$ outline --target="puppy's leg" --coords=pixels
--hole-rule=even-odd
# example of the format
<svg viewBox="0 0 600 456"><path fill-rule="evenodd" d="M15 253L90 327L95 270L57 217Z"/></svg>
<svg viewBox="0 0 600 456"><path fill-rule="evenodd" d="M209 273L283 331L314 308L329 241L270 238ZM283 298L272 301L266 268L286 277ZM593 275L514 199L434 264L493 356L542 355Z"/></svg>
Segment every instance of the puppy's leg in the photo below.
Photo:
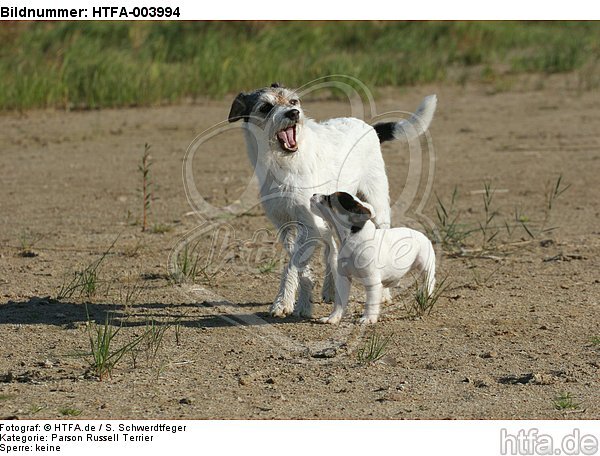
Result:
<svg viewBox="0 0 600 456"><path fill-rule="evenodd" d="M383 286L380 282L375 284L366 285L366 300L365 309L363 314L360 320L359 319L360 324L371 324L377 322L380 310L380 306L382 299Z"/></svg>
<svg viewBox="0 0 600 456"><path fill-rule="evenodd" d="M332 235L325 238L324 257L326 268L322 291L322 301L326 303L333 303L335 299L335 282L334 278L336 274L338 250L334 239Z"/></svg>
<svg viewBox="0 0 600 456"><path fill-rule="evenodd" d="M283 269L278 293L273 303L270 308L271 315L277 317L284 317L291 314L294 309L295 296L299 281L298 271L293 262L293 257L296 247L296 240L297 232L291 227L284 230L281 234L283 246L290 258L288 263Z"/></svg>
<svg viewBox="0 0 600 456"><path fill-rule="evenodd" d="M348 303L351 286L351 282L350 278L337 274L336 279L336 292L333 312L327 317L321 318L319 322L331 324L338 324L345 313Z"/></svg>

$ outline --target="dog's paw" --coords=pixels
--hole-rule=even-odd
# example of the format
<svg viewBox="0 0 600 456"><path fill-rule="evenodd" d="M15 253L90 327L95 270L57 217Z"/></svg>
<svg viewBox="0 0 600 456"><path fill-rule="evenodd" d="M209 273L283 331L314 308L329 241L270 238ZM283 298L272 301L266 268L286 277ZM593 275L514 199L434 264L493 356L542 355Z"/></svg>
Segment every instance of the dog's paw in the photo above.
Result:
<svg viewBox="0 0 600 456"><path fill-rule="evenodd" d="M320 318L318 322L325 324L330 324L334 325L339 324L340 320L341 322L342 315L338 313L333 313L327 317Z"/></svg>
<svg viewBox="0 0 600 456"><path fill-rule="evenodd" d="M312 314L313 308L312 302L308 302L310 303L303 303L305 304L298 303L294 311L293 310L293 315L297 317L310 318L312 318Z"/></svg>
<svg viewBox="0 0 600 456"><path fill-rule="evenodd" d="M287 316L293 313L293 305L287 305L281 301L275 301L272 305L269 310L270 315L274 317L282 318Z"/></svg>
<svg viewBox="0 0 600 456"><path fill-rule="evenodd" d="M364 315L360 318L359 322L361 325L372 324L376 323L378 319L378 316L376 315Z"/></svg>
<svg viewBox="0 0 600 456"><path fill-rule="evenodd" d="M391 289L389 288L384 288L382 294L382 303L387 304L393 303L392 302L392 298Z"/></svg>

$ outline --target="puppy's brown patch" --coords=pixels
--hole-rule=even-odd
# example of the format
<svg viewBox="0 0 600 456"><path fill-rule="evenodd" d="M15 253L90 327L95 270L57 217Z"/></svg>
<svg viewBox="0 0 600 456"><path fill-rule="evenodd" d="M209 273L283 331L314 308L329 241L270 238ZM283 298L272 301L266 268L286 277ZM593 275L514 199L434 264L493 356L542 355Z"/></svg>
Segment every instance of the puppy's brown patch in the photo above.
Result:
<svg viewBox="0 0 600 456"><path fill-rule="evenodd" d="M366 216L369 219L372 215L369 209L361 204L349 194L345 192L335 192L333 195L341 207L348 212L355 214L362 215Z"/></svg>

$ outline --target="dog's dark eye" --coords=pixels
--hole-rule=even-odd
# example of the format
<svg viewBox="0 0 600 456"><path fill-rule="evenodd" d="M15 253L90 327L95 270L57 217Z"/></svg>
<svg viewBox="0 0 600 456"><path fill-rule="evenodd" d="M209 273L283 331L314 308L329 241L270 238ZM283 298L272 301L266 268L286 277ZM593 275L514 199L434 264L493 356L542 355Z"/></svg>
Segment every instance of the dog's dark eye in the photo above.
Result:
<svg viewBox="0 0 600 456"><path fill-rule="evenodd" d="M259 110L260 112L264 114L268 114L273 108L273 105L269 103L264 103Z"/></svg>
<svg viewBox="0 0 600 456"><path fill-rule="evenodd" d="M290 104L295 106L296 105L300 102L299 101L298 99L292 99L291 101L290 99Z"/></svg>

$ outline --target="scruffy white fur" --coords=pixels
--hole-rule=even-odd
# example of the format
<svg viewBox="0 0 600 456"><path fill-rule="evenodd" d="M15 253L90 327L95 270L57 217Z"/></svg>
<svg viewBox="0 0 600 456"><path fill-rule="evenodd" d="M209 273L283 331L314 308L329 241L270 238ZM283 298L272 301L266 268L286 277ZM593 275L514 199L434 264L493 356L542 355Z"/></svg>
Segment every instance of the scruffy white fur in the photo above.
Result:
<svg viewBox="0 0 600 456"><path fill-rule="evenodd" d="M387 178L378 135L373 127L356 118L340 118L317 122L305 116L297 95L291 90L275 84L269 87L238 95L232 104L229 121L243 120L248 155L259 182L261 200L267 216L278 229L285 249L291 258L284 268L278 293L270 309L271 315L280 317L293 314L312 317L312 296L313 282L308 264L317 244L315 239L324 241L327 269L323 289L323 300L332 301L335 294L335 286L332 278L337 276L337 249L333 234L327 224L310 210L310 198L315 192L330 193L341 190L360 195L373 206L376 215L373 220L376 226L390 227L390 208ZM393 129L394 138L400 136L404 125L406 136L412 137L426 130L435 110L436 97L429 97L419 110L425 121L415 117L396 124ZM296 306L295 298L298 285L300 289Z"/></svg>
<svg viewBox="0 0 600 456"><path fill-rule="evenodd" d="M435 255L433 247L428 238L420 232L407 228L377 228L371 219L375 214L372 206L347 193L340 192L330 195L315 194L311 199L311 211L324 219L336 234L340 242L336 282L337 292L333 313L320 320L325 323L338 324L346 311L352 278L356 278L365 287L367 296L365 308L360 323L377 323L384 287L393 287L398 285L401 278L411 270L424 271L427 282L427 293L433 293L435 285Z"/></svg>

